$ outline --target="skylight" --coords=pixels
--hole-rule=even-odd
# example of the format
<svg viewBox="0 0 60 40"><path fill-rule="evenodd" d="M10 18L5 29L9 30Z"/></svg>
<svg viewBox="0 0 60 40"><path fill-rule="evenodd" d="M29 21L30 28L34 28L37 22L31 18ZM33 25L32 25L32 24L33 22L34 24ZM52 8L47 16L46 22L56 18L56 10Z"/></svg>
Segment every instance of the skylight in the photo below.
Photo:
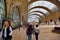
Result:
<svg viewBox="0 0 60 40"><path fill-rule="evenodd" d="M42 6L47 8L51 10L52 11L57 11L58 10L57 6L52 3L48 1L37 1L35 2L34 2L28 6L28 9L30 9L37 6Z"/></svg>
<svg viewBox="0 0 60 40"><path fill-rule="evenodd" d="M35 11L39 11L45 13L43 14L48 14L50 13L46 10L42 8L35 8L30 11L29 12L29 13Z"/></svg>
<svg viewBox="0 0 60 40"><path fill-rule="evenodd" d="M30 14L30 15L35 14L37 14L43 17L46 17L41 13L37 12L33 12L31 13Z"/></svg>

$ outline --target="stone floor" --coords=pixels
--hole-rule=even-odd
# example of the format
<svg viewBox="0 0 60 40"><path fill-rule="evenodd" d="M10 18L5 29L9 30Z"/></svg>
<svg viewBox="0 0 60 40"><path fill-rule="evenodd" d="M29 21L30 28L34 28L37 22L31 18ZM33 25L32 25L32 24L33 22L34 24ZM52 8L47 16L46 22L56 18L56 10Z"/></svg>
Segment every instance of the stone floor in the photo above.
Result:
<svg viewBox="0 0 60 40"><path fill-rule="evenodd" d="M60 34L54 33L52 32L53 28L54 27L41 27L40 29L39 40L60 40ZM13 31L13 39L11 40L27 40L26 29L21 28L19 32L19 29ZM33 35L32 34L33 40L35 40L35 36Z"/></svg>
<svg viewBox="0 0 60 40"><path fill-rule="evenodd" d="M39 40L60 40L60 34L58 34L51 31L55 28L53 27L40 27L40 29ZM19 32L19 29L14 30L13 32L13 36L12 40L27 40L26 29L27 28L21 28ZM35 40L35 36L33 34L32 36L33 40ZM1 39L0 38L0 40L1 40Z"/></svg>

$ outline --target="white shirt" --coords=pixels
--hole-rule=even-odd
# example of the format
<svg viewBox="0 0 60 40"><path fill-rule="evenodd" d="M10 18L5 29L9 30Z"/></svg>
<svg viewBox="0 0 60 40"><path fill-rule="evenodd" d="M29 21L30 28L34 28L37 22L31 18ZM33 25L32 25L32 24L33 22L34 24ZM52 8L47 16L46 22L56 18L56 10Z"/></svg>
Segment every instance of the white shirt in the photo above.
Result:
<svg viewBox="0 0 60 40"><path fill-rule="evenodd" d="M38 32L40 31L38 31L40 27L38 27L34 26L35 32L39 33Z"/></svg>
<svg viewBox="0 0 60 40"><path fill-rule="evenodd" d="M12 35L12 28L10 26L10 30L9 28L10 32L9 36L10 35Z"/></svg>
<svg viewBox="0 0 60 40"><path fill-rule="evenodd" d="M6 31L7 31L5 27L4 32L4 37L8 36L5 34L7 34Z"/></svg>
<svg viewBox="0 0 60 40"><path fill-rule="evenodd" d="M7 36L6 34L8 33L6 33L7 31L6 27L4 30L4 37L8 37ZM12 28L10 27L9 26L10 34L8 35L12 35Z"/></svg>

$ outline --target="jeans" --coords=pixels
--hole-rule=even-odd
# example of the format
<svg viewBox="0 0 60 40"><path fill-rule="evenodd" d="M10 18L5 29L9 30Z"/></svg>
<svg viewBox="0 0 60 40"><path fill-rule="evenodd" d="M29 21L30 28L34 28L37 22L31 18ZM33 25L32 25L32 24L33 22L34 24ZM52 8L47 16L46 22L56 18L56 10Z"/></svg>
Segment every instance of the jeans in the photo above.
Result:
<svg viewBox="0 0 60 40"><path fill-rule="evenodd" d="M35 33L36 40L38 40L38 33Z"/></svg>
<svg viewBox="0 0 60 40"><path fill-rule="evenodd" d="M32 40L32 34L29 34L28 36L28 40Z"/></svg>

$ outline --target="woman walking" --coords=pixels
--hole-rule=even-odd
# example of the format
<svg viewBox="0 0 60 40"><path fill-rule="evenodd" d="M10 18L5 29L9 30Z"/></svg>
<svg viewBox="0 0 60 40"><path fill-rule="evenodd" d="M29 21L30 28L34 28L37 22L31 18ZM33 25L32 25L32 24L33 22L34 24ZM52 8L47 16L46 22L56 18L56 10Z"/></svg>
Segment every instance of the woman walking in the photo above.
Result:
<svg viewBox="0 0 60 40"><path fill-rule="evenodd" d="M39 28L37 24L35 28L34 31L35 29L35 34L36 40L38 40L39 30Z"/></svg>

